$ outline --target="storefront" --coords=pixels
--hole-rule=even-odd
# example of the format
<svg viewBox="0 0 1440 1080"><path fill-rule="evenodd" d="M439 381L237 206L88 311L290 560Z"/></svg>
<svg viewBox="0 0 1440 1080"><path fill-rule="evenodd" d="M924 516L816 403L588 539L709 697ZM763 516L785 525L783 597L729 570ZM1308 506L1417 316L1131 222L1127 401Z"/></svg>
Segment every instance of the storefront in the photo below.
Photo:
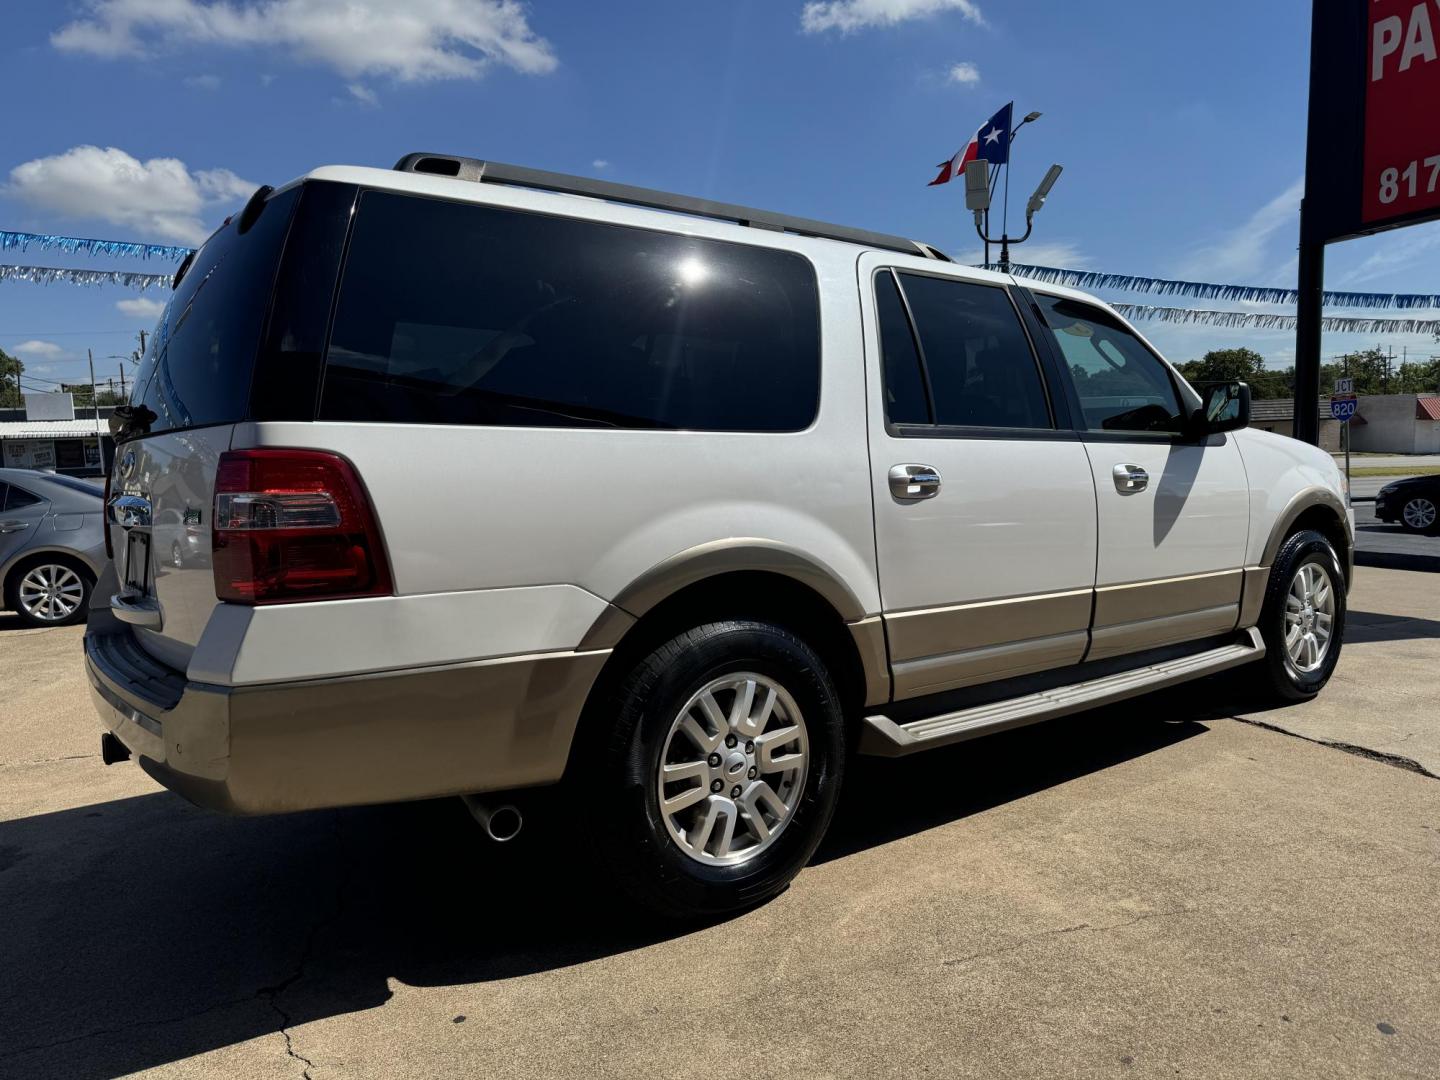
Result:
<svg viewBox="0 0 1440 1080"><path fill-rule="evenodd" d="M83 476L100 476L104 474L104 463L113 452L113 444L108 435L94 434L93 422L60 422L30 422L23 424L0 424L0 461L4 467L49 470L68 475ZM89 423L89 433L72 430L75 423ZM45 430L48 425L60 429L52 432ZM6 428L22 429L9 432Z"/></svg>

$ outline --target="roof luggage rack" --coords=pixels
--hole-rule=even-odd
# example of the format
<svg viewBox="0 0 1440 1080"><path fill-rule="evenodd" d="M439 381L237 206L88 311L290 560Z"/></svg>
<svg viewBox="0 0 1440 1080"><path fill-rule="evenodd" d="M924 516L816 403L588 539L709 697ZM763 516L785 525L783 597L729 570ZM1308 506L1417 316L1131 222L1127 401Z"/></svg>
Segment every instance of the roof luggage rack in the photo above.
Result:
<svg viewBox="0 0 1440 1080"><path fill-rule="evenodd" d="M437 175L475 182L496 183L591 197L620 203L733 222L744 226L854 243L949 262L949 258L933 246L900 237L730 204L589 178L476 159L439 154L411 153L400 159L393 168L398 171Z"/></svg>

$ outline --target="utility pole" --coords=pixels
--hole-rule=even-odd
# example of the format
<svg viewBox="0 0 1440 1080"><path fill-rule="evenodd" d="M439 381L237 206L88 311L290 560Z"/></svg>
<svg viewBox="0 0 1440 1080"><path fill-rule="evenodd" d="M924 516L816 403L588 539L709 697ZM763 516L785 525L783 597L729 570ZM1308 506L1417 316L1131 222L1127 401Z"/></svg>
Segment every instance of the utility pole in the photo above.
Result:
<svg viewBox="0 0 1440 1080"><path fill-rule="evenodd" d="M146 348L146 331L142 329L138 332L138 336L140 349L138 359L143 359Z"/></svg>
<svg viewBox="0 0 1440 1080"><path fill-rule="evenodd" d="M98 393L96 387L93 359L93 350L87 348L87 355L89 362L90 378L92 394L92 405L97 437L101 433L98 402Z"/></svg>
<svg viewBox="0 0 1440 1080"><path fill-rule="evenodd" d="M121 389L121 397L122 401L128 401L128 395L126 391L125 377L123 361L119 366Z"/></svg>

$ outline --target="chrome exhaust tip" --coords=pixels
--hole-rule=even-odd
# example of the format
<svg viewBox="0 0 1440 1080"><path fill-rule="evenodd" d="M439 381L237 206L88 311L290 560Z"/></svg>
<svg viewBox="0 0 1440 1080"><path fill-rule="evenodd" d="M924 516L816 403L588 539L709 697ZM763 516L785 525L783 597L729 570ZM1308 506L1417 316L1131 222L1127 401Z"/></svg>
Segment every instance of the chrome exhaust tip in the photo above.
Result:
<svg viewBox="0 0 1440 1080"><path fill-rule="evenodd" d="M523 815L514 805L508 804L491 807L482 802L477 796L465 795L462 799L472 816L492 841L503 843L511 840L518 836L523 826Z"/></svg>

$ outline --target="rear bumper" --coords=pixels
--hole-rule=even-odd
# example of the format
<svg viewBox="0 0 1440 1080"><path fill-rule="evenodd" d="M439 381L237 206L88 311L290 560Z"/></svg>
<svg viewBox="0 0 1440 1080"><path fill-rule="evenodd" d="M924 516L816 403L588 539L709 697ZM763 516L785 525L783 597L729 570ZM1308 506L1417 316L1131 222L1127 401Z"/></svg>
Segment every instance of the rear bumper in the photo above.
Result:
<svg viewBox="0 0 1440 1080"><path fill-rule="evenodd" d="M581 709L609 651L549 653L358 676L235 688L189 682L140 651L126 628L107 611L94 610L85 637L86 668L92 697L104 727L125 745L154 779L198 805L233 814L259 814L416 799L546 784L562 777Z"/></svg>

